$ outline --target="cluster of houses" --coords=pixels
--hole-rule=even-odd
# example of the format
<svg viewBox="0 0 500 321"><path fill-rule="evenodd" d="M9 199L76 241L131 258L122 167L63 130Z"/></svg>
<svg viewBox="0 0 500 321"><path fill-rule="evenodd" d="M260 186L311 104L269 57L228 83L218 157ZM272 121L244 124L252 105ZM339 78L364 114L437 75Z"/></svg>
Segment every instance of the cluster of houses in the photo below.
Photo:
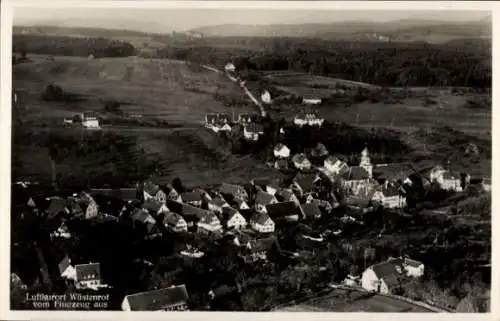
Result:
<svg viewBox="0 0 500 321"><path fill-rule="evenodd" d="M73 125L76 123L80 124L83 128L92 129L100 129L100 125L98 116L96 112L88 111L90 112L85 112L80 114L76 114L73 118L65 118L64 120L64 124L67 125Z"/></svg>
<svg viewBox="0 0 500 321"><path fill-rule="evenodd" d="M353 167L339 157L330 154L323 144L319 143L316 147L307 153L298 153L292 156L289 148L281 142L274 147L274 167L278 169L286 169L293 167L300 172L311 177L312 185L305 188L301 186L294 186L300 194L313 192L323 180L339 186L338 193L342 195L347 204L360 208L366 207L370 204L380 205L386 208L404 208L406 204L406 188L413 185L416 180L424 185L437 184L442 190L461 192L471 184L478 184L467 174L454 172L446 169L442 166L434 166L430 168L418 169L411 163L372 164L367 147L361 152L359 165ZM490 178L478 179L483 191L491 191Z"/></svg>
<svg viewBox="0 0 500 321"><path fill-rule="evenodd" d="M240 124L243 128L243 135L246 140L251 141L257 141L264 133L264 126L260 123L257 115L253 114L239 114L237 121L231 121L227 115L222 113L213 113L211 114L206 114L205 119L205 127L212 130L217 133L220 132L230 132L235 124Z"/></svg>

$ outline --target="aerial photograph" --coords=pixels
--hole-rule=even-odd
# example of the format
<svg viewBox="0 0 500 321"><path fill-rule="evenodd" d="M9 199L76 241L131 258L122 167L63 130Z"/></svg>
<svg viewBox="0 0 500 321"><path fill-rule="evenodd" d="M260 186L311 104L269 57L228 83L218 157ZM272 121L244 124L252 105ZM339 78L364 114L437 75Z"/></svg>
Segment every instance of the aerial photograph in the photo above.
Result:
<svg viewBox="0 0 500 321"><path fill-rule="evenodd" d="M365 312L490 313L491 263L492 71L492 11L287 9L285 1L281 9L222 7L51 7L17 6L13 8L12 50L10 226L10 311L122 311Z"/></svg>

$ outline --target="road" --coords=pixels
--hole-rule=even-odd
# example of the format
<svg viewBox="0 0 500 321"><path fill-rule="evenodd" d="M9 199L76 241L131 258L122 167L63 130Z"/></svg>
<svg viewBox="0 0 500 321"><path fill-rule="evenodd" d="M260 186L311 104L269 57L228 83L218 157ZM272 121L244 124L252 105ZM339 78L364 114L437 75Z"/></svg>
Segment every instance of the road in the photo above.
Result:
<svg viewBox="0 0 500 321"><path fill-rule="evenodd" d="M226 72L225 74L229 79L237 84L241 87L245 93L259 109L262 117L266 117L267 114L264 107L260 102L248 89L245 85L240 83L238 84L238 79ZM200 66L210 71L220 73L222 72L218 69L206 65L202 65Z"/></svg>

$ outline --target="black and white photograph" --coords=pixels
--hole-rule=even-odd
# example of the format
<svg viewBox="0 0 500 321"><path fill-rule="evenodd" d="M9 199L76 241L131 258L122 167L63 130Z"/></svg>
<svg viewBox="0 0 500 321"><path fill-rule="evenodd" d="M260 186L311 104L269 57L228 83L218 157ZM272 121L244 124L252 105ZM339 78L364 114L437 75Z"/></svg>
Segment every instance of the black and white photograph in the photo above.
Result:
<svg viewBox="0 0 500 321"><path fill-rule="evenodd" d="M9 96L9 110L10 151L3 150L10 160L10 206L1 223L8 236L10 254L2 253L2 261L9 261L1 283L10 275L9 311L162 311L458 313L490 313L492 284L492 70L493 10L453 7L394 9L387 3L369 9L298 3L265 1L249 6L212 1L189 5L124 1L107 2L109 6L69 2L56 7L44 2L9 1L12 26L7 54L2 40L2 59L12 60L2 94Z"/></svg>

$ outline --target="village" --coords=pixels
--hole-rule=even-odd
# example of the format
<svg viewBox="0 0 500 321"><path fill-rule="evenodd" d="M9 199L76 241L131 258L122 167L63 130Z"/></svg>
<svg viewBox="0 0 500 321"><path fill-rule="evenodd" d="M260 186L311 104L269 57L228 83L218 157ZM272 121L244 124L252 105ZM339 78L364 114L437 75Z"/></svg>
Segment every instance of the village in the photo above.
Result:
<svg viewBox="0 0 500 321"><path fill-rule="evenodd" d="M54 192L50 195L30 194L32 184L25 182L15 184L15 193L24 197L21 204L15 204L25 218L31 215L58 222L50 235L51 239L70 239L78 236L67 227L72 220L131 221L136 228L143 231L146 239L162 238L163 233L182 235L200 235L208 242L218 242L224 238L237 251L246 264L259 264L268 260L266 253L281 242L274 236L279 229L301 224L312 226L315 221L335 219L338 223L335 230L321 228L302 233L301 237L313 248L333 237L342 236L344 226L363 224L363 215L381 208L394 211L404 211L406 207L406 192L416 184L420 186L434 186L453 193L460 193L473 185L485 192L492 191L489 179L472 180L469 174L452 172L441 166L418 170L410 163L371 164L369 146L359 152L359 164L350 164L333 155L320 143L309 153L291 155L289 147L279 142L274 148L275 168L295 171L291 184L258 177L243 185L222 182L216 186L177 190L174 184L160 185L151 180L138 183L135 188L108 189L89 189L64 196ZM360 273L355 274L345 271L345 285L376 293L391 293L400 276L418 278L425 274L425 264L403 255L399 257L387 257L384 261L368 266ZM165 288L126 294L121 305L123 310L189 310L189 293L184 284L175 284ZM109 286L101 276L99 262L73 262L70 253L59 253L62 258L58 266L60 277L70 287L86 291L105 291ZM239 115L238 123L245 125L245 139L257 141L262 129L255 121L257 115ZM179 245L177 255L194 260L202 258L204 253L197 245L187 242ZM206 126L218 132L231 127L227 115L206 115ZM295 122L296 126L321 126L313 112ZM301 256L300 251L281 250L292 258Z"/></svg>

